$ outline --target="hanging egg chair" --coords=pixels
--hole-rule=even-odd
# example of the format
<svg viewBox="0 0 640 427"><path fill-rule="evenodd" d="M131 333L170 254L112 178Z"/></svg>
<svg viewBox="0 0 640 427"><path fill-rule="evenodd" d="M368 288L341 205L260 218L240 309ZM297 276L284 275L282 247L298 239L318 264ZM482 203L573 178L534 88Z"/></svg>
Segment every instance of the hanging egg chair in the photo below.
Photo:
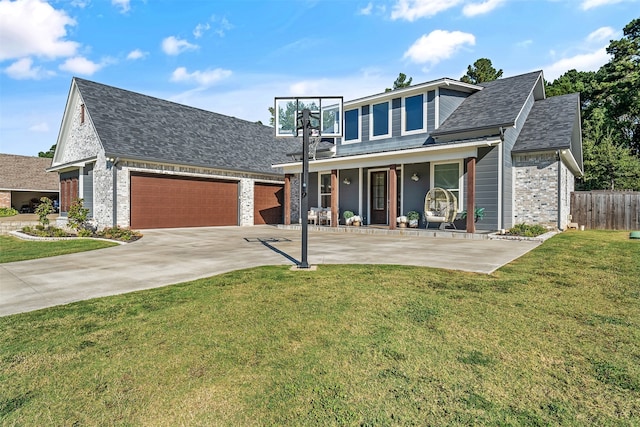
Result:
<svg viewBox="0 0 640 427"><path fill-rule="evenodd" d="M424 211L426 226L428 229L430 223L439 223L439 228L442 229L449 225L455 229L454 221L457 214L457 198L452 192L446 189L438 187L434 187L426 194L425 198Z"/></svg>

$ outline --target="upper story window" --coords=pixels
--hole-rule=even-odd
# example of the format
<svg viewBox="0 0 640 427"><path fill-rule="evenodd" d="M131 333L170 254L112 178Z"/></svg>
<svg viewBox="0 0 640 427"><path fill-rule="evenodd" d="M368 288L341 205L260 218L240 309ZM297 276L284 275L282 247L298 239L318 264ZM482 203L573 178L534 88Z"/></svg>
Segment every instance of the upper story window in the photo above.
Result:
<svg viewBox="0 0 640 427"><path fill-rule="evenodd" d="M426 117L425 98L424 94L417 95L403 98L402 121L402 134L410 134L426 131Z"/></svg>
<svg viewBox="0 0 640 427"><path fill-rule="evenodd" d="M377 104L373 104L371 110L370 124L371 138L374 139L391 136L391 125L390 102L384 102Z"/></svg>
<svg viewBox="0 0 640 427"><path fill-rule="evenodd" d="M344 116L344 142L360 142L360 116L359 109L354 109L345 111Z"/></svg>

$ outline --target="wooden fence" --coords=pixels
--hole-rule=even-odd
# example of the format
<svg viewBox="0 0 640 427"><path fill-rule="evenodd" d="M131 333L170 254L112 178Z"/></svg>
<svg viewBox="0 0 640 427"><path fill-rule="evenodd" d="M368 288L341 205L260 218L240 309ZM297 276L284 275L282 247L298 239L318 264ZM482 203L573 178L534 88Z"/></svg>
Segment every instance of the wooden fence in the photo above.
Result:
<svg viewBox="0 0 640 427"><path fill-rule="evenodd" d="M588 192L576 191L571 194L571 208L572 222L582 225L587 229L630 230L640 230L640 192L628 191L594 191Z"/></svg>

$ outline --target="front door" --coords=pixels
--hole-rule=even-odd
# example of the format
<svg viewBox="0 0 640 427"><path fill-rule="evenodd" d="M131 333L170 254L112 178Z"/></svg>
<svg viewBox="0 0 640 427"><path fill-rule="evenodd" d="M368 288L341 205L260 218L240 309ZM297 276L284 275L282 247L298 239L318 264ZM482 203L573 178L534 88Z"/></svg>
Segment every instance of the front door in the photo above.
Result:
<svg viewBox="0 0 640 427"><path fill-rule="evenodd" d="M371 212L371 220L370 224L379 224L386 225L388 224L387 219L388 215L387 206L388 192L387 185L387 171L371 172L371 193L370 198L371 204L370 208Z"/></svg>

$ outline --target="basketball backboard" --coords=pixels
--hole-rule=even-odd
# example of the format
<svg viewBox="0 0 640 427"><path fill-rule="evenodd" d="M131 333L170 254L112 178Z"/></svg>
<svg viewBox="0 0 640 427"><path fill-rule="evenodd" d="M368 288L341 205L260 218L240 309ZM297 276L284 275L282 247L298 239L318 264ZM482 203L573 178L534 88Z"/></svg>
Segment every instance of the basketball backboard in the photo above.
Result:
<svg viewBox="0 0 640 427"><path fill-rule="evenodd" d="M300 120L302 111L307 108L310 112L310 123L313 130L314 136L335 137L342 137L343 105L343 97L277 97L275 100L275 137L294 137L299 136L299 131L301 127Z"/></svg>

